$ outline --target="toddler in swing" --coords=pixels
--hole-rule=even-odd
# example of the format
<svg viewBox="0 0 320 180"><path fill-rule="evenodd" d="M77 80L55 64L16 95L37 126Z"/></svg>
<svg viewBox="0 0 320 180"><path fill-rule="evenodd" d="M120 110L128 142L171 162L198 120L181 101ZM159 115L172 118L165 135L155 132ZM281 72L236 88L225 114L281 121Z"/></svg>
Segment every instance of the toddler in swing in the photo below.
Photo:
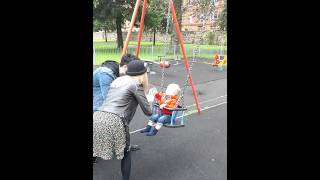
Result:
<svg viewBox="0 0 320 180"><path fill-rule="evenodd" d="M140 131L142 133L148 133L145 135L150 136L155 136L164 123L170 123L172 112L172 111L163 108L175 108L177 103L177 101L180 95L181 90L178 84L169 84L166 89L166 93L160 92L156 92L154 96L155 100L158 102L160 110L161 110L161 114L156 113L151 116L146 128Z"/></svg>

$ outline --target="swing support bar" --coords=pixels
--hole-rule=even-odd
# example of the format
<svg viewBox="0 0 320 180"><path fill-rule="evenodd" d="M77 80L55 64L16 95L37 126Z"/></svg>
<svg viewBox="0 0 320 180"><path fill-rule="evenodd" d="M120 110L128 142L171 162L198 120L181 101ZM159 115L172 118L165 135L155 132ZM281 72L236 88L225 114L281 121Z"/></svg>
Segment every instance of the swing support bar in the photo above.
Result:
<svg viewBox="0 0 320 180"><path fill-rule="evenodd" d="M175 26L176 32L178 36L179 43L181 48L184 59L186 69L189 75L189 82L192 88L192 91L197 108L198 112L199 115L200 113L200 106L198 100L196 90L193 81L188 61L185 50L181 32L180 29L179 24L177 19L175 10L173 0L170 0L171 13L172 15Z"/></svg>
<svg viewBox="0 0 320 180"><path fill-rule="evenodd" d="M140 49L140 43L141 39L144 26L144 21L146 12L147 4L147 0L144 0L143 5L141 18L140 23L138 38L138 41L136 51L136 56L139 57Z"/></svg>
<svg viewBox="0 0 320 180"><path fill-rule="evenodd" d="M136 17L138 12L139 6L141 0L137 0L135 6L132 18L131 19L130 27L128 32L127 35L125 43L123 48L121 57L120 58L119 64L121 63L122 59L122 57L126 52L128 46L132 31Z"/></svg>
<svg viewBox="0 0 320 180"><path fill-rule="evenodd" d="M185 67L187 71L189 79L189 82L191 86L194 99L197 109L199 115L200 113L200 106L199 104L195 86L193 82L192 76L190 71L190 67L187 58L183 40L178 21L176 15L176 13L174 5L173 0L169 0L170 4L171 13L175 27L182 53L183 54ZM135 6L135 7L131 21L129 30L126 39L122 52L122 57L126 52L129 42L132 30L138 11L139 5L141 0L137 0ZM139 57L140 48L140 44L144 23L144 18L146 13L147 5L147 0L144 0L140 25L138 39L138 43L136 51L136 56ZM120 64L121 62L121 58L120 59Z"/></svg>

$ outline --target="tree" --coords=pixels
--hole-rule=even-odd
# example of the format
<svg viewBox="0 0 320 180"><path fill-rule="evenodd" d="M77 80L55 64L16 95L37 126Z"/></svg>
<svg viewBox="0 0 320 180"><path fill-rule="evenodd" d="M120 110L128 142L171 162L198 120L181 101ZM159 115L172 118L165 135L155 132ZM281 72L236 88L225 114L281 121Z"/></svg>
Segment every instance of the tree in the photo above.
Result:
<svg viewBox="0 0 320 180"><path fill-rule="evenodd" d="M181 29L182 16L183 8L182 10L183 6L183 0L174 0L174 4L177 18L179 23L180 29Z"/></svg>
<svg viewBox="0 0 320 180"><path fill-rule="evenodd" d="M167 17L168 16L169 0L168 1L158 0L150 0L150 4L148 8L149 12L147 12L145 23L146 23L146 28L151 29L153 30L154 36L153 43L155 46L155 35L157 31L162 33L166 33L167 23L167 22L169 22L168 30L168 34L170 35L170 41L169 46L172 47L174 43L175 44L176 50L177 53L179 50L179 48L176 34L175 33L175 28L173 23L172 20L171 9L170 12L170 17L169 21L168 21ZM181 31L182 10L182 0L174 0L174 3L176 14L178 21L180 29ZM169 51L173 51L173 48L171 48L167 47ZM169 41L168 38L167 41Z"/></svg>
<svg viewBox="0 0 320 180"><path fill-rule="evenodd" d="M156 36L156 32L166 33L167 20L167 16L169 5L169 1L157 0L149 0L146 14L144 23L144 27L145 31L152 31L153 33L153 43L155 46ZM181 10L182 0L175 0L175 6L179 23L181 24L182 13ZM169 27L169 34L172 34L172 22L169 22L170 26ZM141 11L138 15L138 20L140 20L139 14L140 15L141 15Z"/></svg>
<svg viewBox="0 0 320 180"><path fill-rule="evenodd" d="M107 42L107 32L111 32L115 30L115 23L113 21L107 20L103 21L95 20L93 22L93 31L96 32L102 30L104 31L105 42Z"/></svg>
<svg viewBox="0 0 320 180"><path fill-rule="evenodd" d="M107 32L114 31L115 29L115 24L110 13L111 9L107 7L109 5L111 1L105 1L93 0L93 6L94 4L93 13L93 29L94 31L98 31L103 30L104 32L105 40L107 43Z"/></svg>
<svg viewBox="0 0 320 180"><path fill-rule="evenodd" d="M155 45L156 37L156 32L160 32L164 33L166 28L166 22L167 16L166 18L167 12L167 7L168 3L164 3L162 0L150 0L148 3L147 12L145 18L144 27L147 31L150 30L153 32L153 45Z"/></svg>
<svg viewBox="0 0 320 180"><path fill-rule="evenodd" d="M126 20L130 20L135 4L136 0L93 0L94 9L93 10L93 14L94 20L96 20L102 24L107 25L103 27L110 25L112 26L109 28L113 30L116 29L117 35L117 47L122 49L123 48L123 44L122 27L125 21Z"/></svg>
<svg viewBox="0 0 320 180"><path fill-rule="evenodd" d="M183 11L188 11L190 7L191 8L192 8L193 13L194 11L193 16L199 17L198 18L199 20L202 15L206 19L204 20L208 20L209 16L214 12L214 0L188 0L188 2L183 7Z"/></svg>
<svg viewBox="0 0 320 180"><path fill-rule="evenodd" d="M199 16L199 13L204 15L206 19L205 18L206 22L209 18L209 15L211 15L214 13L215 5L214 0L190 0L190 2L195 8L196 9L195 11ZM219 29L225 31L227 27L227 0L224 0L224 8L220 15L218 19L218 25Z"/></svg>
<svg viewBox="0 0 320 180"><path fill-rule="evenodd" d="M94 28L95 30L99 29L104 30L105 33L116 29L117 37L117 48L123 48L122 27L125 21L130 21L132 16L136 0L93 0L94 9L93 12ZM152 30L154 34L154 45L155 43L155 36L156 32L164 32L167 24L167 11L169 1L157 0L149 0L147 11L145 18L145 30ZM182 0L174 0L177 16L181 28L182 10ZM137 17L135 25L136 27L139 23L141 14L141 7L140 12ZM171 28L169 32L171 34L172 30ZM142 4L139 5L142 7ZM172 26L169 27L172 28Z"/></svg>
<svg viewBox="0 0 320 180"><path fill-rule="evenodd" d="M181 31L182 16L183 10L183 1L181 0L174 0L174 5L175 9L178 22L179 26L179 30ZM171 39L170 44L173 45L174 43L175 52L177 52L178 53L180 49L179 46L179 40L178 42L177 37L174 24L172 26L172 32L175 32L171 34Z"/></svg>
<svg viewBox="0 0 320 180"><path fill-rule="evenodd" d="M224 0L224 8L219 18L218 22L220 29L221 30L225 31L227 28L227 0Z"/></svg>

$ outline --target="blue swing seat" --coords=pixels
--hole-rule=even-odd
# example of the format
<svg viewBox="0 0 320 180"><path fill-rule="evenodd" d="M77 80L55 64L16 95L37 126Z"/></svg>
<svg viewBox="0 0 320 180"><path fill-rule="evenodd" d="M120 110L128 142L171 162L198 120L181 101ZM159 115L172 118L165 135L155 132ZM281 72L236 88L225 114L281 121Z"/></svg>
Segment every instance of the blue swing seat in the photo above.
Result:
<svg viewBox="0 0 320 180"><path fill-rule="evenodd" d="M170 123L165 123L163 126L170 128L176 128L183 127L185 126L184 121L184 115L187 108L184 108L179 105L178 106L177 108L163 108L167 110L172 111L172 113ZM153 112L159 114L161 117L161 111L159 107L159 104L155 103L153 105ZM182 112L180 123L176 122L177 114L180 112Z"/></svg>

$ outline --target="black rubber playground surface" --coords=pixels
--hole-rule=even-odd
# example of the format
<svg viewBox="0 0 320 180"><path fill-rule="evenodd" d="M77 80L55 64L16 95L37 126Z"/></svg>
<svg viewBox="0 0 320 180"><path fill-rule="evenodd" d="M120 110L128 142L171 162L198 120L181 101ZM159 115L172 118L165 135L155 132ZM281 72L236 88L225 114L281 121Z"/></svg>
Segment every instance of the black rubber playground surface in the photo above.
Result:
<svg viewBox="0 0 320 180"><path fill-rule="evenodd" d="M198 92L198 97L200 104L202 110L200 114L194 113L196 109L190 87L186 88L185 99L185 103L188 107L188 111L191 115L186 116L185 127L172 129L164 127L153 137L148 137L137 131L144 127L148 120L143 114L139 107L130 125L131 139L131 144L138 144L141 149L132 153L132 159L131 180L138 180L227 180L227 79L227 71L212 71L212 66L201 62L198 62L193 65L192 75ZM93 180L121 180L120 161L116 160L105 161L99 158L93 169ZM182 86L187 78L185 71L184 65L180 64L166 69L165 86L169 83L175 82ZM161 77L161 70L155 63L151 70L157 73L149 73L149 80L152 85L159 88Z"/></svg>

